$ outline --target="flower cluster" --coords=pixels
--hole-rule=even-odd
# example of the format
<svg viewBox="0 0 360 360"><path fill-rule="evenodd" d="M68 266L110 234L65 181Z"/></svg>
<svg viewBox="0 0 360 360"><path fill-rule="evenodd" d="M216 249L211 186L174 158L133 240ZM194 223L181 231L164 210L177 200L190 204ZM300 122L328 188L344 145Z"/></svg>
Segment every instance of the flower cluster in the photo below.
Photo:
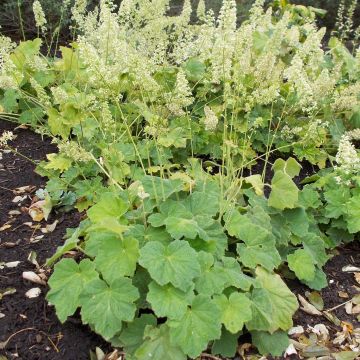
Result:
<svg viewBox="0 0 360 360"><path fill-rule="evenodd" d="M73 141L66 141L58 144L59 151L65 155L69 158L77 162L88 162L92 160L93 160L93 158L90 153L85 150L82 146Z"/></svg>
<svg viewBox="0 0 360 360"><path fill-rule="evenodd" d="M360 157L355 147L352 143L352 136L355 135L356 137L359 135L357 131L354 134L350 133L345 133L341 138L339 144L338 151L336 155L336 161L339 166L340 170L346 175L351 174L358 174L360 170Z"/></svg>
<svg viewBox="0 0 360 360"><path fill-rule="evenodd" d="M41 4L39 0L35 0L33 4L33 11L35 19L36 26L43 32L47 31L46 30L46 26L47 22L44 11L43 10Z"/></svg>
<svg viewBox="0 0 360 360"><path fill-rule="evenodd" d="M205 129L211 131L215 130L218 124L218 119L216 115L212 109L210 107L206 106L204 107L205 117L204 121Z"/></svg>
<svg viewBox="0 0 360 360"><path fill-rule="evenodd" d="M6 147L9 141L10 141L14 140L15 136L12 132L8 131L4 131L0 137L0 148L2 147Z"/></svg>

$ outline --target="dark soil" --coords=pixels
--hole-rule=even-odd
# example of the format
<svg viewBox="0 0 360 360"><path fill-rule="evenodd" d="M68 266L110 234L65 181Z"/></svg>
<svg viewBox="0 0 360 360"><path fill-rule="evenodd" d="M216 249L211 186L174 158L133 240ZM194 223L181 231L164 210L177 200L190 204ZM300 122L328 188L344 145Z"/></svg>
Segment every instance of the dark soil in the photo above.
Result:
<svg viewBox="0 0 360 360"><path fill-rule="evenodd" d="M324 268L328 281L328 286L320 292L324 302L324 310L331 309L345 302L360 292L360 284L355 280L354 273L342 271L342 268L349 265L356 267L360 267L360 241L355 241L347 245L337 249L332 259L328 261ZM301 325L306 329L308 325L313 326L319 323L327 325L328 329L335 332L341 330L341 327L337 326L323 318L310 315L300 310L294 315L294 324ZM347 314L343 305L330 312L334 315L341 321L351 323L354 328L359 327L360 323L357 321L356 316ZM292 281L287 283L295 294L299 294L303 296L306 291L311 291L306 286L301 284L297 281ZM348 294L349 298L341 298L338 292L344 292Z"/></svg>
<svg viewBox="0 0 360 360"><path fill-rule="evenodd" d="M0 313L5 315L0 321L0 342L5 341L12 335L4 350L0 350L0 355L5 355L8 359L45 360L76 360L89 359L89 352L99 345L103 350L107 347L102 339L90 331L88 327L81 325L78 319L69 319L65 324L61 324L56 317L54 309L48 305L45 299L46 287L23 280L22 271L36 271L36 267L27 259L31 250L37 254L37 260L40 266L54 253L57 246L61 245L66 228L71 227L76 227L80 220L80 216L77 212L62 214L54 214L47 222L52 223L57 218L59 222L54 232L45 235L39 242L31 243L30 238L42 234L38 229L34 234L34 230L22 223L32 221L28 214L23 212L11 221L11 228L0 232L0 262L22 261L17 267L0 269L0 292L8 288L16 288L16 293L4 296L0 301ZM35 185L37 189L44 185L46 180L34 173L34 165L25 159L10 153L2 153L3 158L0 162L0 227L9 221L9 211L21 209L18 205L11 201L15 196L11 190L20 186ZM47 140L42 141L40 136L26 129L18 129L13 132L18 135L13 144L19 152L35 160L43 159L47 153L55 152L55 148ZM29 299L25 296L25 292L34 287L40 287L42 292L38 298ZM14 126L0 120L0 134L5 130L12 130ZM29 194L27 199L22 203L22 207L29 206L33 195Z"/></svg>
<svg viewBox="0 0 360 360"><path fill-rule="evenodd" d="M33 221L24 209L30 205L35 193L30 193L20 206L12 201L15 196L12 190L20 186L33 185L38 189L45 185L45 180L34 173L34 165L25 159L10 153L3 153L0 162L0 228L7 223L12 226L8 229L0 231L0 262L22 261L17 267L0 269L0 295L6 288L13 288L17 291L0 299L0 313L5 315L0 321L0 344L10 338L4 350L0 350L0 355L5 355L8 359L45 360L76 360L89 359L89 351L98 346L105 350L109 350L109 345L86 326L81 325L79 318L75 315L64 324L60 324L52 307L48 305L44 297L48 288L23 280L22 271L36 271L36 267L28 260L29 252L36 252L38 262L41 267L61 243L66 228L78 226L81 214L74 212L59 214L53 214L47 223L51 223L57 218L59 222L54 232L47 234L39 241L34 243L29 240L42 233L38 230L36 231L23 223ZM325 304L324 308L329 309L348 300L339 297L339 291L347 292L350 298L360 290L353 273L343 272L342 268L347 265L360 266L360 243L356 241L351 244L338 249L338 253L328 263L325 268L330 286L321 292ZM40 136L27 129L18 129L13 131L17 136L12 145L21 153L34 160L44 159L46 154L57 150L48 140L42 140ZM332 335L341 330L341 326L337 326L320 316L311 316L300 310L294 315L294 325L301 325L305 328L321 323L326 325ZM355 327L360 326L354 316L346 314L344 305L331 312L342 321L347 321ZM308 289L297 281L289 281L288 283L294 293L303 295ZM29 299L25 296L25 292L34 287L40 287L42 292L38 298ZM313 174L316 169L308 164L304 164L298 182L305 177ZM0 134L5 130L13 130L15 126L0 120ZM8 216L11 210L21 210L21 215ZM253 168L253 173L262 171L261 163L258 168ZM266 178L271 178L271 171L269 167ZM44 273L49 277L49 270L44 267ZM250 339L239 339L246 342Z"/></svg>

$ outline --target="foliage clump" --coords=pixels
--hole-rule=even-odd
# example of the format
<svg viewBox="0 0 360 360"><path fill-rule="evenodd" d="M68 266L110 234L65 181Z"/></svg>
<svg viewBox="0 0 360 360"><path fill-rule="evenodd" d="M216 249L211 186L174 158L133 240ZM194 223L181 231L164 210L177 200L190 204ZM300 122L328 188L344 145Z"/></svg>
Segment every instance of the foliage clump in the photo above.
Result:
<svg viewBox="0 0 360 360"><path fill-rule="evenodd" d="M162 359L170 354L175 359L195 358L212 343L213 352L231 356L235 353L237 339L243 331L250 331L254 343L262 353L281 354L288 342L286 330L291 327L298 300L279 275L289 272L311 288L320 289L328 284L322 268L328 258L326 250L354 238L359 231L359 155L353 142L358 139L360 51L352 55L337 38L332 38L326 51L323 45L324 29L318 29L314 21L316 9L283 4L276 11L263 9L263 1L256 1L250 12L250 18L237 28L235 0L224 0L218 19L200 3L197 10L199 22L190 23L192 8L188 0L179 16L167 16L169 1L124 0L118 10L108 1L100 1L100 7L88 13L78 4L73 11L78 33L77 41L61 49L61 57L50 58L41 55L41 39L23 42L13 49L12 43L2 37L0 79L2 116L34 127L38 132L52 137L59 149L38 166L38 173L49 177L45 192L56 208L65 211L73 207L87 212L87 219L69 233L65 242L48 262L55 265L47 300L55 305L59 319L63 322L80 307L82 320L114 345L124 347L128 357L135 359ZM322 169L317 176L306 180L309 184L299 189L294 180L300 173L302 159ZM278 159L272 163L273 178L265 182L265 174L251 174L251 167L261 159L267 165L274 155ZM85 255L80 262L61 256L75 248Z"/></svg>

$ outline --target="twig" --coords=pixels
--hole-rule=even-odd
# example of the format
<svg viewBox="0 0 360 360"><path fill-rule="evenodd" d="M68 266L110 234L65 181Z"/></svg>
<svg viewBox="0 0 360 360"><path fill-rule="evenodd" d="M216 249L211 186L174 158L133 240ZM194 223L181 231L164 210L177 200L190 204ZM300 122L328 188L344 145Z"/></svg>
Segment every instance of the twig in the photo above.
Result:
<svg viewBox="0 0 360 360"><path fill-rule="evenodd" d="M325 310L326 312L330 312L348 303L352 301L352 299L349 300L345 302L335 306L329 309Z"/></svg>
<svg viewBox="0 0 360 360"><path fill-rule="evenodd" d="M22 329L16 332L9 336L7 340L3 342L0 343L0 349L5 349L5 348L10 340L15 336L20 333L25 331L36 330L38 329L34 328L24 328L26 329Z"/></svg>
<svg viewBox="0 0 360 360"><path fill-rule="evenodd" d="M222 359L213 355L205 353L201 353L201 358L206 357L204 358L208 358L214 360L222 360Z"/></svg>

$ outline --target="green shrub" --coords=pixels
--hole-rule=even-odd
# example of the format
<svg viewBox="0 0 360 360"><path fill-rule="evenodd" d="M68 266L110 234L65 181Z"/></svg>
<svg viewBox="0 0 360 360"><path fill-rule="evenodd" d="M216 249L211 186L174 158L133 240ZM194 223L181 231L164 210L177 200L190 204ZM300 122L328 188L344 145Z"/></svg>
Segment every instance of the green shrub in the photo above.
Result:
<svg viewBox="0 0 360 360"><path fill-rule="evenodd" d="M212 343L213 352L233 356L240 331L250 331L254 343L263 354L280 355L288 343L286 331L292 324L292 316L297 308L297 300L278 274L287 266L300 281L315 289L326 287L326 277L322 269L328 258L326 250L339 244L342 237L349 240L358 233L358 185L359 155L351 142L358 137L360 52L352 55L337 38L331 38L328 52L322 46L325 29L317 29L315 22L316 9L287 5L275 11L264 9L260 0L250 9L250 18L237 27L236 1L224 0L218 19L200 3L197 9L198 22L191 22L193 11L188 0L178 16L167 16L168 0L158 0L150 4L145 0L126 0L117 14L104 0L99 12L72 11L79 34L76 42L62 49L59 58L44 57L40 51L42 43L40 39L24 42L14 48L8 39L2 38L0 79L2 116L34 127L38 132L52 137L60 152L47 155L48 160L39 164L37 172L50 178L44 192L38 193L54 206L66 210L71 207L87 212L87 219L69 235L65 243L49 261L49 265L57 262L49 282L48 300L55 305L59 320L64 321L80 307L82 320L114 345L124 347L128 357L134 359L195 358ZM324 169L327 162L337 162L337 168L322 171L314 183L300 190L293 182L302 168L298 161L304 159ZM264 181L265 173L243 176L260 158L267 164L274 153L279 158L271 165L274 175L269 184ZM59 258L73 248L85 254L81 262ZM10 134L5 134L0 145L5 146ZM343 209L337 200L340 196L346 205ZM223 352L224 342L233 344ZM266 187L271 190L268 198L264 196Z"/></svg>

